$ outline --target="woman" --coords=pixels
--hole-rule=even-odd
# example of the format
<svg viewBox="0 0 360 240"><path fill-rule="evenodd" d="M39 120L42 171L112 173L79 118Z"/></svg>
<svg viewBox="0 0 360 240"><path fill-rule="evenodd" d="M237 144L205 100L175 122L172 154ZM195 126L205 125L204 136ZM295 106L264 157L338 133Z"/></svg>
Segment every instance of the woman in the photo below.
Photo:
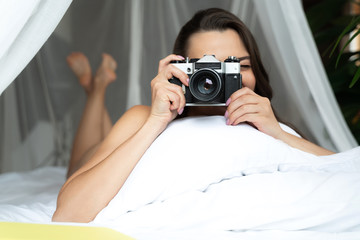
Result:
<svg viewBox="0 0 360 240"><path fill-rule="evenodd" d="M134 168L145 152L161 132L165 130L168 124L179 115L193 116L202 115L225 115L227 125L236 125L240 123L247 122L259 130L294 147L304 151L318 155L332 154L333 153L305 140L282 130L274 114L270 103L271 93L267 75L262 64L256 44L250 32L246 27L237 17L226 11L219 9L208 9L197 13L181 30L175 43L174 53L161 60L159 64L158 75L151 81L152 97L152 106L136 106L127 111L117 122L95 152L82 164L72 164L81 165L67 180L59 193L57 209L53 217L53 221L90 222L100 212L119 191ZM226 103L227 107L190 107L185 111L185 98L181 88L174 84L169 83L168 79L175 77L188 87L189 77L182 71L169 63L173 60L183 60L185 55L190 58L200 58L205 54L214 54L220 61L224 61L228 56L235 56L240 59L243 88L233 93ZM184 146L179 146L179 150L187 145L184 141Z"/></svg>

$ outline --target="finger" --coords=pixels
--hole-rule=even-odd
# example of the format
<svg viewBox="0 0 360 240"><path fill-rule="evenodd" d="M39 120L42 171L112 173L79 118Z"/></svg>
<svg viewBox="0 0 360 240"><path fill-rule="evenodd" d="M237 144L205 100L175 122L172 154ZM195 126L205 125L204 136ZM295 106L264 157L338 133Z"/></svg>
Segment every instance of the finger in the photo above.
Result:
<svg viewBox="0 0 360 240"><path fill-rule="evenodd" d="M247 87L244 87L234 92L227 101L227 105L228 105L236 99L244 95L249 95L260 96L254 92L254 91Z"/></svg>
<svg viewBox="0 0 360 240"><path fill-rule="evenodd" d="M183 111L185 107L186 103L185 95L184 94L182 90L183 89L178 89L181 87L177 86L178 88L177 95L179 96L179 100L178 102L179 104L177 110L178 108L178 112L181 116L181 114Z"/></svg>
<svg viewBox="0 0 360 240"><path fill-rule="evenodd" d="M171 111L176 110L179 115L181 115L184 109L185 105L185 98L183 93L181 92L175 92L169 91L168 93L168 97L170 101L170 109Z"/></svg>
<svg viewBox="0 0 360 240"><path fill-rule="evenodd" d="M158 73L160 73L171 61L178 60L182 60L186 59L184 57L179 55L171 54L159 61Z"/></svg>
<svg viewBox="0 0 360 240"><path fill-rule="evenodd" d="M250 115L248 114L255 115L253 114L259 115L259 105L257 104L245 104L240 107L235 111L231 113L229 113L227 123L230 125L237 125L239 122L244 121L248 121L246 120L242 120L242 118L246 115Z"/></svg>
<svg viewBox="0 0 360 240"><path fill-rule="evenodd" d="M229 125L233 125L233 126L237 125L241 123L248 123L256 127L257 127L255 123L256 119L258 119L258 115L255 113L248 113L246 114L245 114L240 117L236 118L233 122L228 124Z"/></svg>
<svg viewBox="0 0 360 240"><path fill-rule="evenodd" d="M237 98L233 101L231 101L231 102L227 108L228 114L232 114L233 112L237 111L237 109L244 105L251 104L258 104L261 100L259 96L255 95L241 95L241 96Z"/></svg>
<svg viewBox="0 0 360 240"><path fill-rule="evenodd" d="M178 94L180 98L180 106L183 108L185 105L186 100L185 99L184 93L182 87L175 84L170 83L167 79L167 77L161 76L164 74L160 74L162 75L159 75L151 81L152 97L153 99L156 95L157 97L157 93L167 89L174 92ZM171 73L170 76L172 75Z"/></svg>
<svg viewBox="0 0 360 240"><path fill-rule="evenodd" d="M177 94L179 98L177 109L178 109L178 113L181 114L185 106L186 102L185 96L181 87L177 85L173 84L170 84L169 89L173 92Z"/></svg>
<svg viewBox="0 0 360 240"><path fill-rule="evenodd" d="M179 95L171 91L169 91L165 94L167 94L167 98L170 102L170 110L174 110L178 109L180 104L179 105L180 99Z"/></svg>
<svg viewBox="0 0 360 240"><path fill-rule="evenodd" d="M182 112L185 105L185 97L180 86L174 84L168 83L157 83L155 86L153 96L154 98L158 98L162 100L164 102L168 102L170 110L174 110L177 109L178 113Z"/></svg>
<svg viewBox="0 0 360 240"><path fill-rule="evenodd" d="M180 69L173 65L168 65L164 70L163 72L166 79L172 79L170 78L174 77L178 78L185 86L188 86L189 80L189 78L187 74Z"/></svg>

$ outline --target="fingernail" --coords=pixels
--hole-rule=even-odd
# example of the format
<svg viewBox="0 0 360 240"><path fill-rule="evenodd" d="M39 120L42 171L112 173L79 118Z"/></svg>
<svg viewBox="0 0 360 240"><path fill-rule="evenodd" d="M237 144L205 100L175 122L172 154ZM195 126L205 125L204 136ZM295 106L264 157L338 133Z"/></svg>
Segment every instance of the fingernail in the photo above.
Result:
<svg viewBox="0 0 360 240"><path fill-rule="evenodd" d="M178 113L180 115L183 113L184 109L185 108L181 108Z"/></svg>
<svg viewBox="0 0 360 240"><path fill-rule="evenodd" d="M231 98L229 98L226 102L226 106L228 106L230 104L231 100Z"/></svg>
<svg viewBox="0 0 360 240"><path fill-rule="evenodd" d="M189 85L189 78L186 79L188 80L186 80Z"/></svg>
<svg viewBox="0 0 360 240"><path fill-rule="evenodd" d="M226 117L224 118L228 118L228 111L226 111L224 116Z"/></svg>
<svg viewBox="0 0 360 240"><path fill-rule="evenodd" d="M185 59L183 56L179 55L176 56L180 58L183 60Z"/></svg>

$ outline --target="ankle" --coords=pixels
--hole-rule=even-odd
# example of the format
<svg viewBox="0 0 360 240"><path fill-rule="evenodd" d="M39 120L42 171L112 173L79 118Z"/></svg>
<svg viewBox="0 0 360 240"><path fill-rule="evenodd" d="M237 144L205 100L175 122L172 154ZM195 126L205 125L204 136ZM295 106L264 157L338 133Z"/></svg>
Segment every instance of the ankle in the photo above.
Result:
<svg viewBox="0 0 360 240"><path fill-rule="evenodd" d="M87 97L90 98L103 99L105 97L106 89L107 88L93 88L91 91L87 92Z"/></svg>

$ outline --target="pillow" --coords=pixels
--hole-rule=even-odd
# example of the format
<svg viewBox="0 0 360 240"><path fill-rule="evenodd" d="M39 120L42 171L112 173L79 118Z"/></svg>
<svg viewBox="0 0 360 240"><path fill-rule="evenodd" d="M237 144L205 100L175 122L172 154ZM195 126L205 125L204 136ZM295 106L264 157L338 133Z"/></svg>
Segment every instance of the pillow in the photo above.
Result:
<svg viewBox="0 0 360 240"><path fill-rule="evenodd" d="M116 215L128 212L155 201L159 201L193 190L205 191L208 186L228 178L256 172L276 172L280 163L289 162L296 162L300 160L316 158L313 155L297 150L278 140L261 132L247 124L241 124L237 126L229 126L225 124L225 118L221 116L212 116L210 117L195 117L176 120L169 124L167 128L153 143L140 160L121 189L108 205L116 205ZM95 220L104 215L109 219L112 213L107 211L108 206L100 212ZM285 130L294 133L290 128L282 125Z"/></svg>

